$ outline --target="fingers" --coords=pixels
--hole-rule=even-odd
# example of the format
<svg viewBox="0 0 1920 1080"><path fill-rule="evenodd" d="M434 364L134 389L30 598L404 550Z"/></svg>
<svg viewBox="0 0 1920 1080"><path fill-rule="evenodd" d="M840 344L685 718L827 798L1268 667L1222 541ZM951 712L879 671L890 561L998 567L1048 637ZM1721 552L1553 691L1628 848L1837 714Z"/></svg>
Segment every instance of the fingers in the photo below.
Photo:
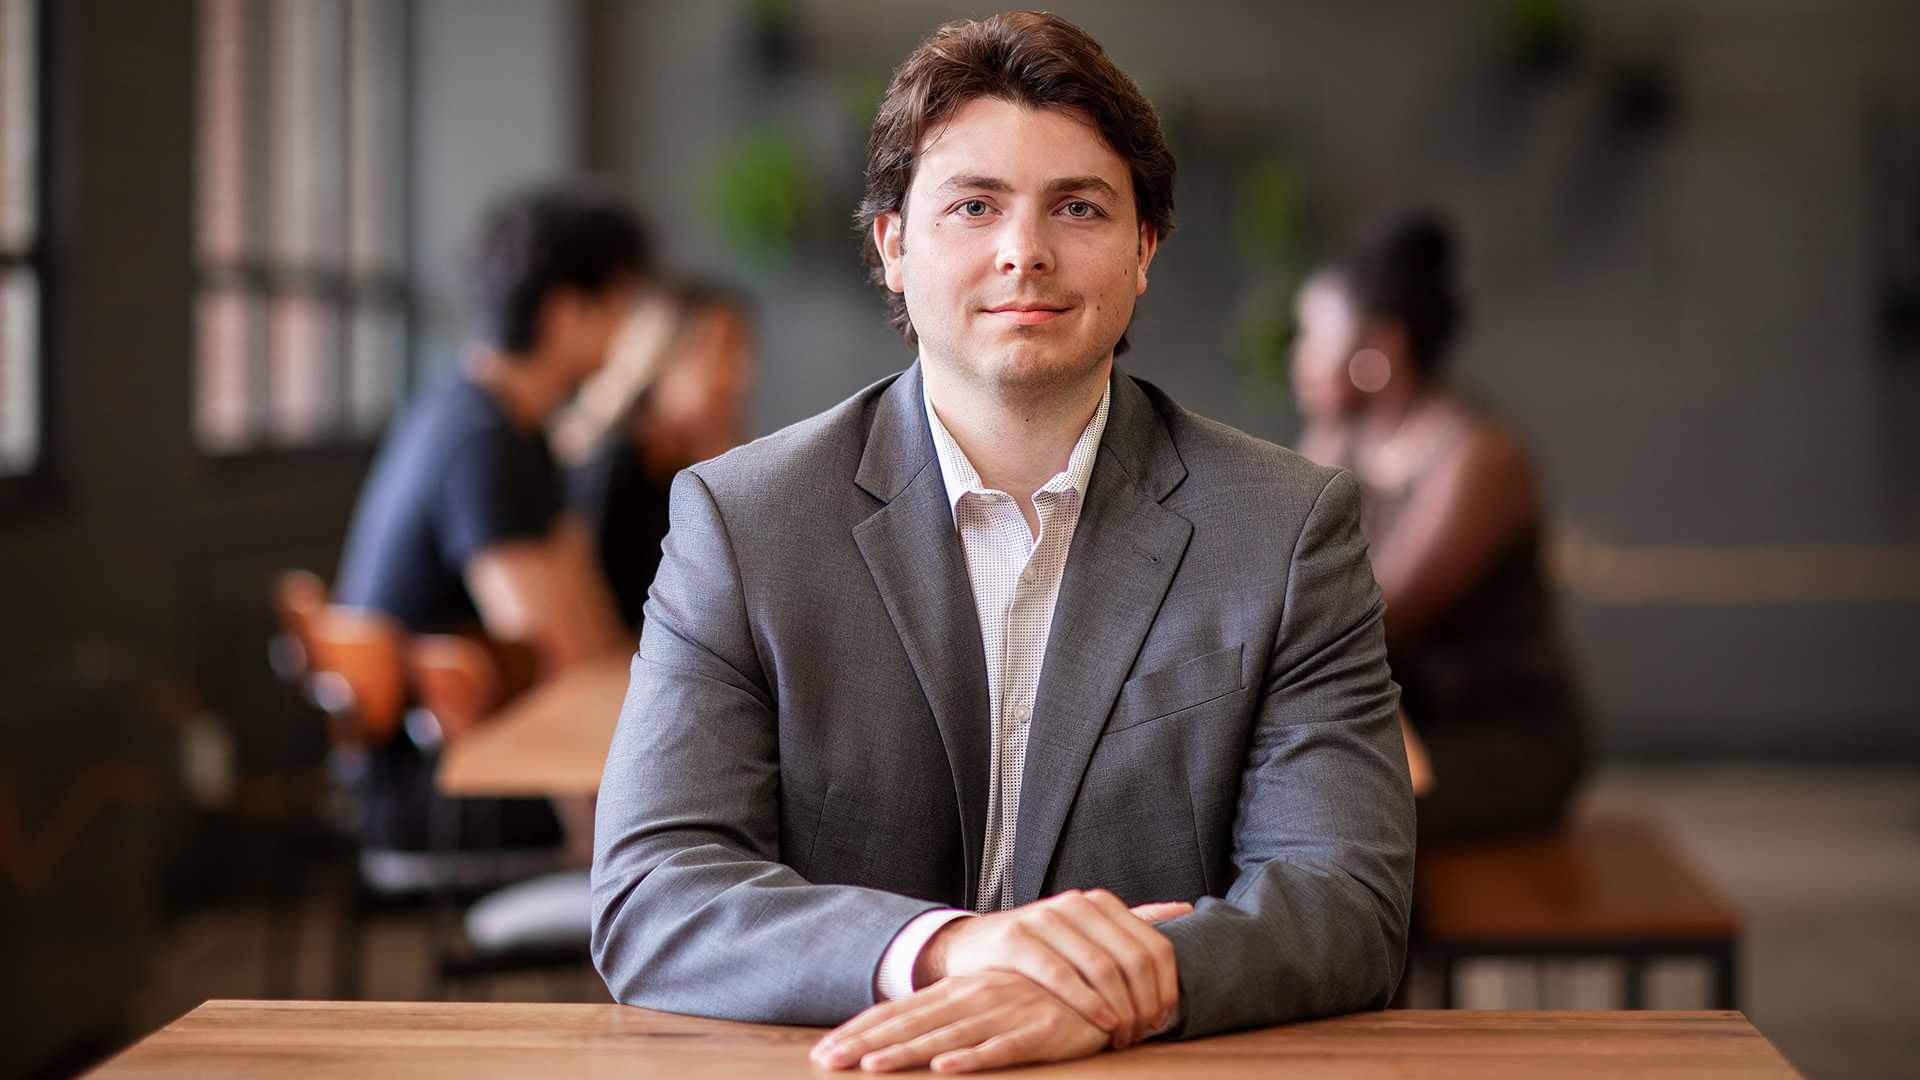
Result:
<svg viewBox="0 0 1920 1080"><path fill-rule="evenodd" d="M1126 967L1128 938L1104 924L1109 916L1076 897L1081 902L1043 903L1027 916L1026 924L1047 948L1070 964L1068 993L1060 993L1052 980L1035 979L1104 1029L1114 1032L1117 1047L1137 1041L1134 1035L1144 1016L1142 996L1136 992ZM1104 1024L1101 1017L1085 1013L1077 999L1081 986L1090 988L1113 1020Z"/></svg>
<svg viewBox="0 0 1920 1080"><path fill-rule="evenodd" d="M927 1065L940 1054L977 1046L998 1038L1009 1023L1019 1023L1018 1018L1008 1016L1005 1006L982 1013L965 1013L959 1019L912 1038L867 1052L858 1059L859 1068L867 1072L890 1072Z"/></svg>
<svg viewBox="0 0 1920 1080"><path fill-rule="evenodd" d="M1018 910L958 921L946 947L944 970L950 976L994 970L1018 973L1041 985L1104 1031L1112 1031L1131 1021L1131 999L1121 986L1116 972L1105 994L1089 981L1070 956L1062 954L1062 944L1075 936L1070 929L1058 925L1059 916L1035 904ZM1092 949L1075 950L1092 965Z"/></svg>
<svg viewBox="0 0 1920 1080"><path fill-rule="evenodd" d="M964 1071L1029 1061L1054 1060L1093 1053L1108 1043L1108 1037L1064 1003L1024 976L998 971L950 977L907 998L875 1006L821 1040L810 1056L816 1065L834 1070L858 1066L867 1072L885 1072L931 1064L942 1072Z"/></svg>
<svg viewBox="0 0 1920 1080"><path fill-rule="evenodd" d="M852 1054L844 1065L829 1064L826 1059L830 1052L841 1047L872 1047L884 1044L873 1038L873 1032L899 1017L938 999L934 996L927 996L933 987L905 998L883 1002L864 1010L826 1035L816 1044L810 1056L825 1068L850 1067L864 1050Z"/></svg>
<svg viewBox="0 0 1920 1080"><path fill-rule="evenodd" d="M970 1045L966 1037L976 1029L969 1025L1033 984L1028 979L1006 973L994 972L970 977L949 978L902 999L876 1004L834 1030L818 1042L809 1056L816 1064L833 1069L867 1066L866 1060L879 1052L907 1046L932 1047L909 1065L899 1053L884 1058L888 1069L925 1063L933 1054L953 1046ZM958 1029L945 1038L928 1038L957 1025ZM991 1032L975 1033L973 1043L987 1037Z"/></svg>
<svg viewBox="0 0 1920 1080"><path fill-rule="evenodd" d="M1148 1029L1156 1029L1166 1024L1179 1000L1179 988L1177 960L1171 941L1147 921L1139 919L1129 909L1125 916L1116 916L1116 923L1132 935L1152 961L1151 972L1146 976L1152 979L1154 1005L1146 1012L1153 1018ZM1102 891L1103 902L1115 909L1125 910L1117 897ZM1192 909L1188 904L1170 904L1166 907Z"/></svg>
<svg viewBox="0 0 1920 1080"><path fill-rule="evenodd" d="M1017 955L1011 966L1057 996L1096 1025L1111 1032L1133 1023L1133 1006L1118 967L1104 953L1078 933L1070 921L1053 912L1035 912L1026 915L1011 934L1028 947L1026 953Z"/></svg>
<svg viewBox="0 0 1920 1080"><path fill-rule="evenodd" d="M928 1068L937 1073L959 1073L980 1071L1005 1067L1026 1062L1046 1060L1032 1055L1033 1044L1039 1041L1032 1032L1023 1031L998 1035L975 1046L949 1050L930 1059Z"/></svg>
<svg viewBox="0 0 1920 1080"><path fill-rule="evenodd" d="M1144 1039L1147 1032L1164 1024L1178 1000L1177 966L1170 942L1150 925L1133 914L1116 896L1104 890L1092 890L1079 896L1098 916L1084 919L1079 926L1118 965L1131 998L1135 1025L1123 1042L1116 1038L1116 1047Z"/></svg>
<svg viewBox="0 0 1920 1080"><path fill-rule="evenodd" d="M1098 1027L1112 1033L1115 1048L1131 1045L1165 1022L1178 1000L1178 973L1171 943L1146 920L1150 917L1172 918L1191 910L1190 904L1143 905L1139 915L1106 890L1064 892L1018 909L949 924L954 928L943 944L942 968L948 976L993 970L1024 974Z"/></svg>
<svg viewBox="0 0 1920 1080"><path fill-rule="evenodd" d="M944 1073L968 1072L1005 1067L1029 1062L1056 1061L1096 1053L1104 1043L1105 1035L1086 1023L1083 1018L1060 1005L1054 1009L1034 1008L1021 1013L1017 1026L972 1045L942 1052L932 1057L928 1063L934 1071Z"/></svg>
<svg viewBox="0 0 1920 1080"><path fill-rule="evenodd" d="M832 1070L859 1067L872 1073L924 1066L943 1053L980 1046L1011 1031L1027 1033L1016 1049L1059 1057L1091 1053L1107 1043L1107 1035L1026 977L1003 972L951 977L907 998L874 1006L820 1040L809 1054L815 1065Z"/></svg>
<svg viewBox="0 0 1920 1080"><path fill-rule="evenodd" d="M1191 903L1181 902L1160 902L1132 906L1130 910L1135 916L1149 923L1158 923L1193 913L1194 907Z"/></svg>

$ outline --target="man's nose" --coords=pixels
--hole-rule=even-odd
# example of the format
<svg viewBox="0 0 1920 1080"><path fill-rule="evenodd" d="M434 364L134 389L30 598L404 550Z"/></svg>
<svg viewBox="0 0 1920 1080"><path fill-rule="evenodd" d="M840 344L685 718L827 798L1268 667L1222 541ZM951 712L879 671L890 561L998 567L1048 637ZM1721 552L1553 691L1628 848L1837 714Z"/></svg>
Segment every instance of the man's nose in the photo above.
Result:
<svg viewBox="0 0 1920 1080"><path fill-rule="evenodd" d="M1051 273L1054 267L1051 239L1045 218L1026 214L1009 215L998 256L998 268L1002 274Z"/></svg>

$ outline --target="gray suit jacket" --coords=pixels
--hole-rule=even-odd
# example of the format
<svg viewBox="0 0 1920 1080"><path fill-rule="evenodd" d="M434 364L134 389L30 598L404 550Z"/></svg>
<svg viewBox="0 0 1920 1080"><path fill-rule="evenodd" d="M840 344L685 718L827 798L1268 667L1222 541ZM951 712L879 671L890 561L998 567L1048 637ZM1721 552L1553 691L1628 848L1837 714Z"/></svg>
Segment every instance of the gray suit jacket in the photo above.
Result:
<svg viewBox="0 0 1920 1080"><path fill-rule="evenodd" d="M619 1001L680 1012L780 1023L836 1024L873 1003L875 968L896 931L932 907L970 907L978 880L988 799L990 730L983 644L969 580L924 412L917 365L823 414L680 474L672 488L671 523L599 801L592 892L594 958ZM1110 414L1059 593L1027 748L1010 885L1018 904L1071 888L1107 887L1128 903L1197 900L1195 913L1161 925L1176 949L1182 993L1180 1037L1383 1005L1403 970L1415 820L1382 633L1382 606L1358 526L1358 489L1350 476L1184 411L1155 388L1115 372Z"/></svg>

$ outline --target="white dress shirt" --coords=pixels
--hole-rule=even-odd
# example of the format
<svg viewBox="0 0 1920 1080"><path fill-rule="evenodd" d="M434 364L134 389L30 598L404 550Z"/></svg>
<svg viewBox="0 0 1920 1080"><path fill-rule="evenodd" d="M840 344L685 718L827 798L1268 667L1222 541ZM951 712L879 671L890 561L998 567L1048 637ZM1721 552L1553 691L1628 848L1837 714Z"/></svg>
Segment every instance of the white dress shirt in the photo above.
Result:
<svg viewBox="0 0 1920 1080"><path fill-rule="evenodd" d="M986 661L991 722L991 764L988 807L976 912L991 912L1007 906L1007 875L1013 853L1028 733L1061 579L1108 414L1111 382L1070 455L1068 466L1032 494L1040 531L1033 535L1013 495L986 487L923 393L923 401L976 602ZM912 973L920 951L940 927L968 912L946 909L924 913L909 923L888 946L876 975L876 991L885 1000L912 994Z"/></svg>

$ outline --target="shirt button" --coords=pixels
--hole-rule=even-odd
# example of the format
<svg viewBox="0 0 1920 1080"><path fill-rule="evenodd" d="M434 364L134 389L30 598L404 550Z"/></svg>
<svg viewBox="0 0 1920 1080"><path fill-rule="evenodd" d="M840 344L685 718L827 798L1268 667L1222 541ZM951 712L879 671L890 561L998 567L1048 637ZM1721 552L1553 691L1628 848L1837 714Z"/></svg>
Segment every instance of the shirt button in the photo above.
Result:
<svg viewBox="0 0 1920 1080"><path fill-rule="evenodd" d="M1016 722L1023 724L1028 723L1031 718L1031 708L1025 705L1015 706L1013 711Z"/></svg>
<svg viewBox="0 0 1920 1080"><path fill-rule="evenodd" d="M1028 584L1032 584L1035 580L1037 576L1033 567L1029 565L1020 572L1019 580L1023 583Z"/></svg>

